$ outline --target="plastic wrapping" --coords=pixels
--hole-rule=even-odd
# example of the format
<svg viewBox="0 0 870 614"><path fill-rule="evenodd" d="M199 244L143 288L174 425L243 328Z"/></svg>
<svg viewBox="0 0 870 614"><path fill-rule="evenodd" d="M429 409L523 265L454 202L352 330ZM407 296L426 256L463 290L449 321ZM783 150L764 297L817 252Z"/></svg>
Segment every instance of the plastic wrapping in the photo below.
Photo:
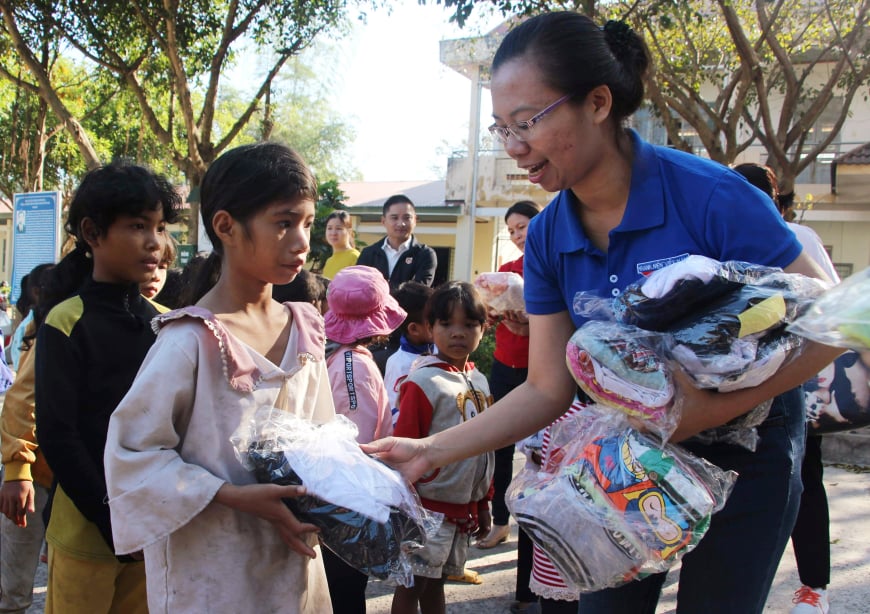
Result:
<svg viewBox="0 0 870 614"><path fill-rule="evenodd" d="M805 313L789 326L789 331L826 345L848 348L857 351L870 350L870 267L849 277L820 296Z"/></svg>
<svg viewBox="0 0 870 614"><path fill-rule="evenodd" d="M243 425L231 439L241 463L255 474L258 482L285 485L306 485L307 495L284 499L285 504L301 520L318 526L322 543L351 566L370 576L411 586L414 579L407 553L421 546L441 525L441 515L424 510L413 490L396 471L364 454L356 444L357 427L341 414L329 423L319 425L267 406L257 411L249 424Z"/></svg>
<svg viewBox="0 0 870 614"><path fill-rule="evenodd" d="M661 351L664 359L675 362L693 379L694 386L726 392L755 386L768 379L799 352L803 340L786 331L786 326L797 319L826 288L821 281L800 275L786 274L779 269L735 261L721 262L701 256L690 256L684 260L656 271L649 276L627 287L622 295L613 300L613 311L618 321L663 333L659 341L651 337L648 342ZM755 450L758 438L755 427L765 420L771 405L770 400L725 425L700 433L695 439L704 443L727 442Z"/></svg>
<svg viewBox="0 0 870 614"><path fill-rule="evenodd" d="M670 370L654 349L661 335L613 322L589 321L579 328L570 339L565 353L568 367L578 385L596 402L617 409L634 418L641 420L646 428L656 433L666 441L677 427L680 417L680 405L677 401Z"/></svg>
<svg viewBox="0 0 870 614"><path fill-rule="evenodd" d="M711 515L723 507L737 474L724 471L676 446L667 445L628 426L625 417L591 405L578 415L564 420L552 427L548 465L539 472L527 467L514 478L506 496L508 506L520 525L538 546L545 550L570 589L579 592L589 592L620 585L647 574L665 571L697 544L708 529Z"/></svg>
<svg viewBox="0 0 870 614"><path fill-rule="evenodd" d="M524 290L523 278L519 274L511 272L489 272L479 274L474 281L474 285L478 290L489 309L496 313L503 313L507 311L525 311Z"/></svg>
<svg viewBox="0 0 870 614"><path fill-rule="evenodd" d="M663 331L669 330L677 321L689 315L705 311L707 305L712 301L729 294L747 284L756 283L766 275L782 271L775 268L759 266L737 261L720 262L701 255L692 255L683 260L658 270L637 282L630 285L612 303L618 321L637 326L646 330Z"/></svg>
<svg viewBox="0 0 870 614"><path fill-rule="evenodd" d="M798 317L824 289L822 283L803 276L781 273L772 273L762 278L755 284L742 286L708 303L698 312L683 317L668 328L674 343L668 349L673 356L695 380L701 388L718 388L727 385L729 390L757 385L762 380L755 376L744 384L740 380L768 363L776 368L768 368L768 377L785 362L790 352L801 345L800 339L785 332L784 327Z"/></svg>

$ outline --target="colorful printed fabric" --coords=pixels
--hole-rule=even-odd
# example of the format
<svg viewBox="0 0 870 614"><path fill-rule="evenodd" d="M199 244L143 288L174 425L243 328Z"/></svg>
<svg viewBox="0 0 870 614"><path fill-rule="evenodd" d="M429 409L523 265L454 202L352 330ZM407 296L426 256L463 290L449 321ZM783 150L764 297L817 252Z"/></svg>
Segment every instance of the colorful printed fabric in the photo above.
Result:
<svg viewBox="0 0 870 614"><path fill-rule="evenodd" d="M673 407L674 389L667 366L645 341L650 335L635 327L600 321L589 321L575 332L568 344L566 358L569 369L579 386L595 401L620 410L631 416L646 420L666 439L675 427L678 417L669 413Z"/></svg>
<svg viewBox="0 0 870 614"><path fill-rule="evenodd" d="M580 437L552 453L551 462L556 464L555 473L524 471L514 480L508 494L508 505L521 526L549 557L570 590L586 592L619 585L646 574L664 571L696 545L708 528L712 513L722 506L734 478L712 466L702 464L674 446L661 447L652 439L630 428L611 429L585 443L583 428Z"/></svg>

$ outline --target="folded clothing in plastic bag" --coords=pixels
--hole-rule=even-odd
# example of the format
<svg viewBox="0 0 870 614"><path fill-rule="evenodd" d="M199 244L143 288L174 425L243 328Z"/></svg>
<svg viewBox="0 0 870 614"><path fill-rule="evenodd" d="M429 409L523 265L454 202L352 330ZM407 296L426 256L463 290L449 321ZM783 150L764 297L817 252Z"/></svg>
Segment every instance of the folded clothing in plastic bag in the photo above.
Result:
<svg viewBox="0 0 870 614"><path fill-rule="evenodd" d="M507 495L508 505L520 525L550 557L569 587L581 593L619 585L641 576L666 570L697 544L708 528L711 515L723 505L733 485L735 474L723 471L675 446L665 445L608 417L590 422L588 413L601 410L585 408L583 418L562 422L555 428L579 428L574 438L553 456L559 460L552 472L524 470L513 480Z"/></svg>
<svg viewBox="0 0 870 614"><path fill-rule="evenodd" d="M361 513L345 507L333 504L311 495L304 495L299 497L284 499L285 503L299 520L313 524L321 530L320 538L323 543L350 565L365 574L384 580L401 573L402 542L425 543L425 530L410 517L396 508L391 508L386 522L378 522ZM271 448L271 441L251 444L248 454L258 482L282 485L303 485L302 480L292 469L283 452Z"/></svg>
<svg viewBox="0 0 870 614"><path fill-rule="evenodd" d="M666 441L679 422L679 408L675 405L674 388L667 366L647 341L652 337L660 337L655 333L649 333L638 328L613 322L588 321L573 334L567 346L566 357L568 367L578 385L596 402L618 409L645 422Z"/></svg>
<svg viewBox="0 0 870 614"><path fill-rule="evenodd" d="M704 311L706 305L722 296L729 294L747 284L755 283L763 277L780 269L760 266L738 261L719 262L704 256L692 255L683 260L656 271L649 276L629 285L613 302L613 309L618 321L652 331L665 331L670 329L675 322L688 315Z"/></svg>
<svg viewBox="0 0 870 614"><path fill-rule="evenodd" d="M613 300L614 315L619 321L662 332L660 340L650 338L648 343L662 352L664 359L675 360L692 379L696 386L725 392L755 386L772 377L803 345L800 339L786 331L786 325L799 317L824 290L825 286L821 281L800 275L786 274L779 269L735 261L721 262L701 256L691 256L682 261L664 268L628 287L621 296ZM765 419L771 404L766 402L727 424L701 433L695 439L706 443L723 442L735 444L754 450L757 442L755 427Z"/></svg>
<svg viewBox="0 0 870 614"><path fill-rule="evenodd" d="M671 325L669 329L673 343L668 349L702 387L716 388L753 368L759 357L759 347L763 344L774 345L764 350L769 359L774 349L792 349L801 344L798 340L784 333L784 325L795 320L799 315L823 289L822 285L808 282L808 278L781 273L776 273L763 278L760 285L745 285L708 303L701 311L686 316Z"/></svg>
<svg viewBox="0 0 870 614"><path fill-rule="evenodd" d="M368 575L410 586L414 580L407 553L420 546L440 527L441 515L425 510L410 485L395 471L363 453L356 442L357 426L340 414L326 424L316 424L275 408L260 408L247 425L243 424L231 439L243 465L254 472L258 482L285 485L305 485L307 493L300 497L284 499L285 504L301 520L319 527L321 542L351 566Z"/></svg>
<svg viewBox="0 0 870 614"><path fill-rule="evenodd" d="M513 272L488 272L479 274L474 281L474 285L478 290L489 309L497 313L502 313L506 311L525 311L524 290L524 282L522 276Z"/></svg>

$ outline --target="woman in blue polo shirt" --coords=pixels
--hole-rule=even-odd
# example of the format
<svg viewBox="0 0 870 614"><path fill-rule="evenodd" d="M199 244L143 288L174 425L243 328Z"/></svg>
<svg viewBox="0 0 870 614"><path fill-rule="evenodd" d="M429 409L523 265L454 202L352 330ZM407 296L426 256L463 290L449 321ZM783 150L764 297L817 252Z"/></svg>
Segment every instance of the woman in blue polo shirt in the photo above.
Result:
<svg viewBox="0 0 870 614"><path fill-rule="evenodd" d="M550 423L569 407L576 386L565 365L564 347L574 330L585 320L571 308L578 291L615 296L640 276L692 254L783 267L786 271L824 277L765 197L727 167L680 152L647 144L623 124L641 103L648 58L640 38L624 24L610 21L602 29L582 14L556 11L529 19L506 35L493 61L491 88L495 123L490 129L533 183L559 195L530 224L525 251L525 298L530 320L530 358L528 380L476 420L421 441L383 440L365 448L380 453L412 480L435 467L515 441ZM683 559L678 599L678 612L761 612L795 518L799 496L804 412L798 386L835 357L838 351L811 343L800 358L757 387L724 394L682 386L687 401L675 441L725 423L778 394L755 453L727 444L702 445L686 440L685 447L724 468L738 471L740 476L726 507L713 517L711 528L697 548ZM580 613L653 613L666 575L660 574L613 589L581 595Z"/></svg>

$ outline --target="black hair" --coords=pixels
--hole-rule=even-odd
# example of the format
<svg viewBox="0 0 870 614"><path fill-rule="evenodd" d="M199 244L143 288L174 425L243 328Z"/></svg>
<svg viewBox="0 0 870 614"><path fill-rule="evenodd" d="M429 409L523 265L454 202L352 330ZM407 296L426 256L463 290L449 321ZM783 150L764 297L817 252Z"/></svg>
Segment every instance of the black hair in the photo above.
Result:
<svg viewBox="0 0 870 614"><path fill-rule="evenodd" d="M386 216L391 206L395 204L409 204L416 213L416 208L414 204L410 199L410 198L403 194L397 194L389 197L384 203L382 209L382 215Z"/></svg>
<svg viewBox="0 0 870 614"><path fill-rule="evenodd" d="M36 331L44 319L47 312L42 298L44 285L50 272L56 265L52 263L45 263L35 266L26 277L27 279L26 292L23 278L21 289L22 295L18 302L17 307L24 318L29 310L33 312L33 331L30 335L25 331L20 348L24 352L31 348L36 335ZM21 311L21 301L26 293L29 298L30 303L27 311Z"/></svg>
<svg viewBox="0 0 870 614"><path fill-rule="evenodd" d="M430 297L427 303L426 316L430 325L434 325L436 321L449 320L454 309L457 305L462 306L467 318L478 321L483 326L487 321L487 308L478 290L470 282L456 281L451 281L443 284L436 289Z"/></svg>
<svg viewBox="0 0 870 614"><path fill-rule="evenodd" d="M422 324L425 320L425 311L427 302L435 290L422 283L411 280L402 283L395 291L393 295L401 308L408 314L399 328L400 334L407 334L408 325L412 323Z"/></svg>
<svg viewBox="0 0 870 614"><path fill-rule="evenodd" d="M319 307L319 301L325 299L326 291L325 287L321 280L320 276L303 269L292 281L286 284L273 285L272 292L272 298L279 302L307 302Z"/></svg>
<svg viewBox="0 0 870 614"><path fill-rule="evenodd" d="M542 211L542 207L538 204L532 201L527 200L523 200L515 203L507 209L504 218L506 223L510 215L517 214L530 219L534 217Z"/></svg>
<svg viewBox="0 0 870 614"><path fill-rule="evenodd" d="M179 296L179 307L188 306L193 304L199 299L194 299L194 288L202 273L203 277L200 283L210 289L217 282L220 272L220 267L216 266L205 272L206 264L209 260L209 254L206 252L199 252L192 257L182 269L181 274L181 288Z"/></svg>
<svg viewBox="0 0 870 614"><path fill-rule="evenodd" d="M184 306L182 302L182 294L184 286L183 273L181 269L171 267L167 269L165 282L161 290L153 299L154 302L170 309L176 309Z"/></svg>
<svg viewBox="0 0 870 614"><path fill-rule="evenodd" d="M601 28L586 16L572 11L557 11L538 15L523 22L508 33L498 48L492 63L492 74L510 60L526 56L540 72L543 80L553 89L581 100L595 87L605 85L610 89L613 101L611 115L617 125L636 111L642 101L644 93L643 80L650 63L648 52L641 38L626 24L620 21L609 21Z"/></svg>
<svg viewBox="0 0 870 614"><path fill-rule="evenodd" d="M778 182L775 173L770 167L755 163L742 163L732 168L745 178L750 184L759 189L771 198L779 211L784 212L779 198Z"/></svg>
<svg viewBox="0 0 870 614"><path fill-rule="evenodd" d="M248 221L266 207L276 203L304 200L318 201L317 180L300 155L285 145L273 142L262 142L255 144L239 146L224 153L211 164L202 181L200 193L200 208L203 225L214 250L202 267L193 284L190 303L198 301L216 282L219 275L223 246L212 225L215 214L219 211L226 211L245 228Z"/></svg>
<svg viewBox="0 0 870 614"><path fill-rule="evenodd" d="M144 212L162 210L164 220L168 225L176 220L181 201L180 195L166 178L143 167L123 162L116 162L88 172L81 181L70 203L65 229L74 242L74 247L51 271L43 285L41 301L48 312L52 307L75 293L84 281L92 275L93 267L91 249L82 233L82 223L86 218L91 220L101 236L105 235L113 223L121 216L137 216Z"/></svg>
<svg viewBox="0 0 870 614"><path fill-rule="evenodd" d="M20 282L20 295L18 300L15 305L22 319L26 317L30 310L33 302L29 286L29 281L30 275L25 273Z"/></svg>

